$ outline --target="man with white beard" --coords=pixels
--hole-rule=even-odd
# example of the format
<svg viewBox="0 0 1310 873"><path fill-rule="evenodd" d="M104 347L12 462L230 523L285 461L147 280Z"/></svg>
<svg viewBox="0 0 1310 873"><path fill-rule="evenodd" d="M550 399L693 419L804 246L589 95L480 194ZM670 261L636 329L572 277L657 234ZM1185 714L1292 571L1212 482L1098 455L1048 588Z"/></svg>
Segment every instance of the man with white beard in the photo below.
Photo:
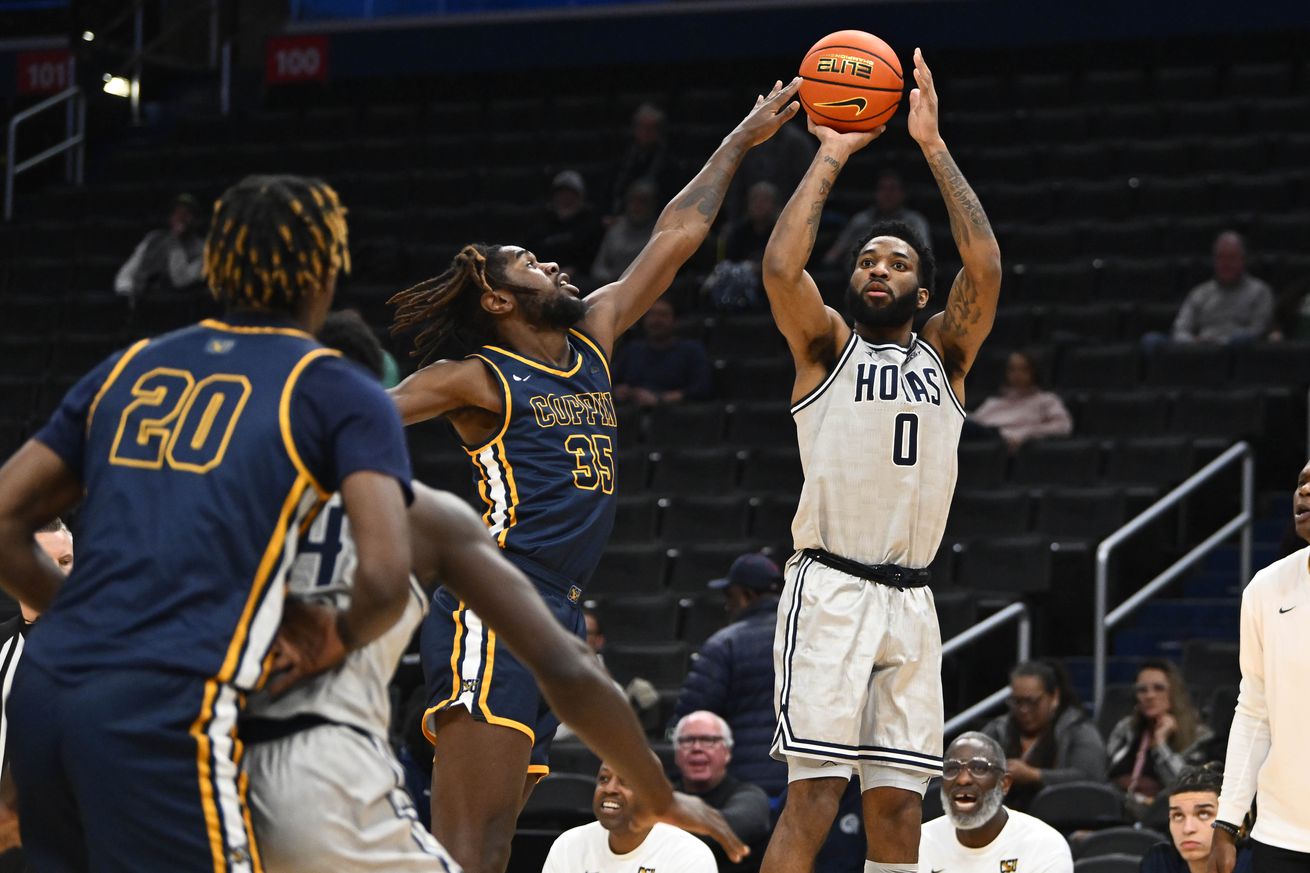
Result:
<svg viewBox="0 0 1310 873"><path fill-rule="evenodd" d="M1068 844L1058 831L1030 815L1005 808L1002 801L1010 786L1004 750L993 738L977 732L964 733L947 748L943 761L941 793L945 815L922 826L919 854L919 869L937 873L1072 873L1073 864Z"/></svg>

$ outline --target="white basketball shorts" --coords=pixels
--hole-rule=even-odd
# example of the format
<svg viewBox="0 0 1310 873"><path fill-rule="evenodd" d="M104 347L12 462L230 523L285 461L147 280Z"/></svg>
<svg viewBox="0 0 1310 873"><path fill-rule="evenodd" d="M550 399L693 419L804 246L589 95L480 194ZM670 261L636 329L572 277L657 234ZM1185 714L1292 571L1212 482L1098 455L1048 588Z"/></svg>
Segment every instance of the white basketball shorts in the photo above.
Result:
<svg viewBox="0 0 1310 873"><path fill-rule="evenodd" d="M940 774L943 739L943 705L941 683L941 640L932 592L928 587L899 589L840 572L798 552L787 564L774 644L776 730L771 754L789 764L789 780L859 774L863 791L883 785L924 792L929 778Z"/></svg>
<svg viewBox="0 0 1310 873"><path fill-rule="evenodd" d="M330 724L310 728L279 739L248 745L244 763L249 780L249 803L257 844L266 873L321 873L325 871L355 871L367 873L459 873L460 868L418 820L398 763L384 741L342 725Z"/></svg>

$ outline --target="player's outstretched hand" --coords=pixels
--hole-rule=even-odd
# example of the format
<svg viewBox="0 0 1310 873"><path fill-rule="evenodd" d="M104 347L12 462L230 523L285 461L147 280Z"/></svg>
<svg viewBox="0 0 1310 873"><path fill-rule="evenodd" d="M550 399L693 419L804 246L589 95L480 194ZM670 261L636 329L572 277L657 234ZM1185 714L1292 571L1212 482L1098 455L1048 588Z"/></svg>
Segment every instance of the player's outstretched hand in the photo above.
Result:
<svg viewBox="0 0 1310 873"><path fill-rule="evenodd" d="M916 48L914 54L914 67L913 74L917 87L911 90L909 97L910 107L907 123L908 130L912 138L922 146L941 140L938 124L938 96L936 91L932 73L925 61L921 49Z"/></svg>
<svg viewBox="0 0 1310 873"><path fill-rule="evenodd" d="M282 621L272 649L272 670L273 678L268 687L269 693L276 697L303 680L337 666L345 658L347 651L337 628L338 611L330 607L289 599L285 604Z"/></svg>
<svg viewBox="0 0 1310 873"><path fill-rule="evenodd" d="M801 82L801 78L797 77L785 86L778 80L768 95L759 95L752 110L738 125L734 132L745 137L751 147L761 144L770 138L799 111L799 103L793 100Z"/></svg>
<svg viewBox="0 0 1310 873"><path fill-rule="evenodd" d="M818 138L822 146L830 149L835 148L839 149L847 155L853 154L870 144L885 132L887 126L883 125L871 131L859 132L840 132L828 127L816 124L813 119L807 117L807 125L809 132Z"/></svg>
<svg viewBox="0 0 1310 873"><path fill-rule="evenodd" d="M719 811L707 805L699 798L680 792L674 792L673 801L662 815L653 816L651 820L664 822L686 831L711 837L722 846L725 853L733 863L738 863L748 855L750 850L737 836Z"/></svg>

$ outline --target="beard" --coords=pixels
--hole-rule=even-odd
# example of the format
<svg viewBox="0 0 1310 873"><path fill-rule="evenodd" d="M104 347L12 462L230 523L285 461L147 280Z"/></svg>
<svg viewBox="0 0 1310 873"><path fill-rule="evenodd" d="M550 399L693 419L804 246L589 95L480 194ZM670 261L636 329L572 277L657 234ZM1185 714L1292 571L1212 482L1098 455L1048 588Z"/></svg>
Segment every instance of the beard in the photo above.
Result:
<svg viewBox="0 0 1310 873"><path fill-rule="evenodd" d="M969 813L954 812L944 785L941 789L941 799L945 813L955 828L961 830L973 830L984 826L996 816L1003 804L1004 792L999 780L993 789L980 797L976 809Z"/></svg>
<svg viewBox="0 0 1310 873"><path fill-rule="evenodd" d="M582 300L562 291L558 294L547 297L539 293L516 291L516 297L533 324L552 329L565 330L577 324L586 314L586 305Z"/></svg>
<svg viewBox="0 0 1310 873"><path fill-rule="evenodd" d="M892 299L889 303L881 307L875 307L868 302L862 291L853 285L848 285L846 296L847 308L854 321L868 327L898 327L912 321L918 310L917 293L911 292Z"/></svg>

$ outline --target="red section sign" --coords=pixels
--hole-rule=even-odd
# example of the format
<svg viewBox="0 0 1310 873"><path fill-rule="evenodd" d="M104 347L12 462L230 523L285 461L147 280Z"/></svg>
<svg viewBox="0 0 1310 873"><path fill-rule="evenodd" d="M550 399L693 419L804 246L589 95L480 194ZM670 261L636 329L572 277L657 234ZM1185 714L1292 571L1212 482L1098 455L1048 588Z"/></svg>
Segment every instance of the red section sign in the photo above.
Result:
<svg viewBox="0 0 1310 873"><path fill-rule="evenodd" d="M329 67L329 41L326 35L300 35L270 38L266 45L266 84L274 84L326 81Z"/></svg>
<svg viewBox="0 0 1310 873"><path fill-rule="evenodd" d="M16 55L16 92L21 95L44 94L53 94L64 90L74 83L73 69L74 65L72 53L67 49L54 49L50 50L21 52Z"/></svg>

